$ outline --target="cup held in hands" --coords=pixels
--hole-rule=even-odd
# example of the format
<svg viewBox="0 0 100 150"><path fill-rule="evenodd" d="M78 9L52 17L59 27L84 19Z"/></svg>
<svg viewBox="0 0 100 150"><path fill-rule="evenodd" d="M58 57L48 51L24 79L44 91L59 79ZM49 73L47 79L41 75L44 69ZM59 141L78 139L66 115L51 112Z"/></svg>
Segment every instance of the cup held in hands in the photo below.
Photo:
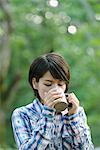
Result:
<svg viewBox="0 0 100 150"><path fill-rule="evenodd" d="M57 113L64 111L67 107L68 108L67 96L65 96L65 93L63 97L63 98L58 100L58 102L54 105L54 109L55 108Z"/></svg>

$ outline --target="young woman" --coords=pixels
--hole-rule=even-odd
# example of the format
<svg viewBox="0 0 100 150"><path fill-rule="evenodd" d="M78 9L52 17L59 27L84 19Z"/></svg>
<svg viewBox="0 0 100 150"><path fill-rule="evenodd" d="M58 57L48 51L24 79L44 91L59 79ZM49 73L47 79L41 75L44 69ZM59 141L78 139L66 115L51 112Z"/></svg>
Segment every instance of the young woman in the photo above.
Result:
<svg viewBox="0 0 100 150"><path fill-rule="evenodd" d="M66 103L71 104L71 107L67 107L64 111L58 112L57 111L54 105L62 99L64 99L65 94L68 90L68 87L70 79L70 74L69 67L67 63L63 58L63 57L55 53L50 53L39 57L34 60L30 67L29 74L29 82L31 86L32 87L36 97L32 103L26 106L24 106L20 108L15 109L12 115L12 122L13 130L16 142L20 150L94 150L93 143L92 145L90 130L87 124L87 120L83 107L79 106L79 101L74 93L70 93L68 94L66 99Z"/></svg>

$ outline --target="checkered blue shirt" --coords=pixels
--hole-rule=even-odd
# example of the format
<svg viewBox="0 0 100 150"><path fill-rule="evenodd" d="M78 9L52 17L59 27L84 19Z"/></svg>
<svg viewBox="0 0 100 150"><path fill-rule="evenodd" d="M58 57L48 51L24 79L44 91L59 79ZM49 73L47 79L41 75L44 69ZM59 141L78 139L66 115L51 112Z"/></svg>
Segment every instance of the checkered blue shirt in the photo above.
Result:
<svg viewBox="0 0 100 150"><path fill-rule="evenodd" d="M31 104L15 109L12 115L12 122L13 130L16 142L19 150L94 150L94 148L91 139L90 130L87 124L86 116L82 107L79 107L79 109L77 113L73 115L69 116L68 115L56 114L56 113L55 109L52 109L46 106L41 104L38 98L36 98Z"/></svg>

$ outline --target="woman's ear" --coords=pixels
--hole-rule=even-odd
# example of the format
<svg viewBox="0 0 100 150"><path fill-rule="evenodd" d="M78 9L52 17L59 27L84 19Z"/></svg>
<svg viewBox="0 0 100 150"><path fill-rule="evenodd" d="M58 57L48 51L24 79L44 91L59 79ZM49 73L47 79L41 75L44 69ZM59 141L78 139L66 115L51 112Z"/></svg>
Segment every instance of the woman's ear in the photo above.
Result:
<svg viewBox="0 0 100 150"><path fill-rule="evenodd" d="M36 78L33 78L32 80L32 84L34 89L38 89L38 81L37 83Z"/></svg>

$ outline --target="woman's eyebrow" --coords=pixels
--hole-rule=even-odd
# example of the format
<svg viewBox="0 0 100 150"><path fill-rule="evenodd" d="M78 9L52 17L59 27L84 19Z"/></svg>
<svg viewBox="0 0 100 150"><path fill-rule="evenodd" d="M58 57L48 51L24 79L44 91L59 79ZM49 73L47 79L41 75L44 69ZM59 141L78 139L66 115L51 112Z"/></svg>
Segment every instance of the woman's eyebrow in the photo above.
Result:
<svg viewBox="0 0 100 150"><path fill-rule="evenodd" d="M50 80L46 79L46 80L43 81L52 82L52 80Z"/></svg>

